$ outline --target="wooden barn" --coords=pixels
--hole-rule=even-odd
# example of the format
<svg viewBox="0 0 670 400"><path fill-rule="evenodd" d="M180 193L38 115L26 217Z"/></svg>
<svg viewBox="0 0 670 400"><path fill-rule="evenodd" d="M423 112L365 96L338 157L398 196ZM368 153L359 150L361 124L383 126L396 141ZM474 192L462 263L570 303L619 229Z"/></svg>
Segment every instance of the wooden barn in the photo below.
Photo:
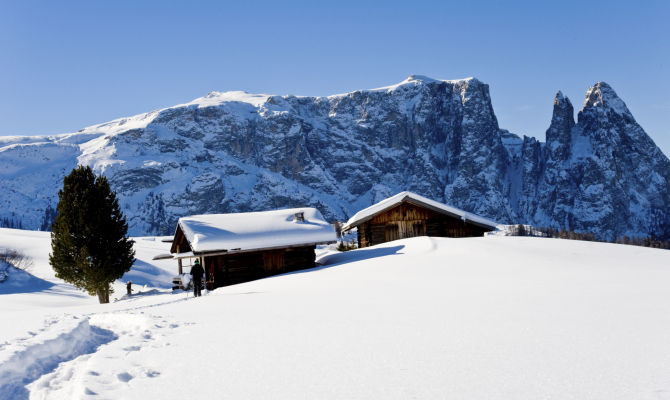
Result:
<svg viewBox="0 0 670 400"><path fill-rule="evenodd" d="M360 211L350 218L342 228L343 232L357 228L359 247L366 247L394 240L418 236L463 237L483 236L485 232L494 230L497 224L487 219L432 200L414 193L405 191L384 200Z"/></svg>
<svg viewBox="0 0 670 400"><path fill-rule="evenodd" d="M262 212L198 215L180 218L176 230L171 249L172 257L178 260L179 274L183 274L182 260L198 258L205 269L207 289L215 288L249 281L286 272L315 267L315 245L336 242L336 236L333 226L324 220L319 211L313 208L297 208Z"/></svg>

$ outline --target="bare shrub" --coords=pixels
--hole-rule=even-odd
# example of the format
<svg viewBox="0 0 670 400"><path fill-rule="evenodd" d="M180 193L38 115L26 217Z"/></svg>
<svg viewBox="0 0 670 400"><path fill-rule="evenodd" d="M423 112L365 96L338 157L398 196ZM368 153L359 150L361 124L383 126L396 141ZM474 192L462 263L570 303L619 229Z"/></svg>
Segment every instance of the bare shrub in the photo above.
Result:
<svg viewBox="0 0 670 400"><path fill-rule="evenodd" d="M28 271L33 265L33 260L20 251L13 249L8 249L0 248L0 261L3 261L19 269Z"/></svg>

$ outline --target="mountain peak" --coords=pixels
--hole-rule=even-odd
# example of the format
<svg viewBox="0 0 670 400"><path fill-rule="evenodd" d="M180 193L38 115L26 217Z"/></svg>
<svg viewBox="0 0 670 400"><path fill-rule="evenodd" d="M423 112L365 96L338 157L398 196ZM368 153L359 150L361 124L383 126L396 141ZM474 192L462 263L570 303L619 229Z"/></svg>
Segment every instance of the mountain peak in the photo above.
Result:
<svg viewBox="0 0 670 400"><path fill-rule="evenodd" d="M568 97L563 94L561 90L558 90L555 96L553 105L557 106L568 103L571 107L571 103Z"/></svg>
<svg viewBox="0 0 670 400"><path fill-rule="evenodd" d="M553 109L552 118L550 126L546 132L546 139L552 160L566 160L569 154L569 145L571 138L571 131L575 124L574 117L574 109L569 99L559 90L556 94L553 103Z"/></svg>
<svg viewBox="0 0 670 400"><path fill-rule="evenodd" d="M595 107L609 109L620 115L631 115L631 114L624 102L618 96L611 86L605 82L601 81L593 85L586 93L585 101L582 108L582 111L586 109Z"/></svg>

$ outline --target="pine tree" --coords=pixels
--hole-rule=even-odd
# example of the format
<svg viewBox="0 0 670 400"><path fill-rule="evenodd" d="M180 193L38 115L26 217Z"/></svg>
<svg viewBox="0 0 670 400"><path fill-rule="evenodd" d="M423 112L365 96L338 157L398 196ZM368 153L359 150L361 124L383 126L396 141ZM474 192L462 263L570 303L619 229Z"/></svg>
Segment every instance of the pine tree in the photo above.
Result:
<svg viewBox="0 0 670 400"><path fill-rule="evenodd" d="M49 259L56 276L86 291L91 295L97 294L100 304L109 302L110 283L123 276L125 272L129 271L135 260L133 246L134 242L127 237L127 223L121 211L115 194L110 188L108 180L103 176L95 176L90 167L79 166L63 179L63 189L59 191L59 201L57 207L57 215L52 225L52 252Z"/></svg>
<svg viewBox="0 0 670 400"><path fill-rule="evenodd" d="M526 231L524 225L520 224L518 224L517 229L517 236L526 236Z"/></svg>

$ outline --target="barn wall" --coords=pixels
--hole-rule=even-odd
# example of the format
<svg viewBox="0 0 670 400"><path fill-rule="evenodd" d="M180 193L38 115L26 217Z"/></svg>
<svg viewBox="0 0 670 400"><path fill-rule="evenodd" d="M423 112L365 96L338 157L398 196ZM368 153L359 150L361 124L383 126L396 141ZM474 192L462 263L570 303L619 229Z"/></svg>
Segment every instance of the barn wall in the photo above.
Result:
<svg viewBox="0 0 670 400"><path fill-rule="evenodd" d="M390 222L405 221L423 221L433 217L438 217L442 215L430 210L416 205L405 203L403 203L374 217L371 221L374 225L380 223L385 224Z"/></svg>
<svg viewBox="0 0 670 400"><path fill-rule="evenodd" d="M426 221L426 235L429 236L439 237L443 237L447 236L446 233L446 228L442 218L437 217L433 217Z"/></svg>
<svg viewBox="0 0 670 400"><path fill-rule="evenodd" d="M300 247L263 251L205 257L205 265L207 277L207 286L210 290L216 288L250 281L287 272L315 267L315 246L300 246Z"/></svg>
<svg viewBox="0 0 670 400"><path fill-rule="evenodd" d="M172 243L170 253L180 253L184 252L191 251L190 245L188 243L180 227L178 226Z"/></svg>
<svg viewBox="0 0 670 400"><path fill-rule="evenodd" d="M369 241L367 236L369 231L369 223L366 222L358 226L357 231L357 236L358 246L359 248L366 247L369 245Z"/></svg>
<svg viewBox="0 0 670 400"><path fill-rule="evenodd" d="M315 246L306 246L300 247L286 249L284 256L284 272L290 272L304 269L313 268L315 265L316 254L315 253Z"/></svg>
<svg viewBox="0 0 670 400"><path fill-rule="evenodd" d="M359 232L359 247L366 247L402 238L421 236L450 237L464 237L483 236L487 229L465 222L459 218L451 217L411 203L403 203L391 209L376 215L370 220L358 226Z"/></svg>
<svg viewBox="0 0 670 400"><path fill-rule="evenodd" d="M370 223L370 227L371 235L370 245L378 244L381 243L385 242L385 224L380 223L376 224L374 224Z"/></svg>
<svg viewBox="0 0 670 400"><path fill-rule="evenodd" d="M358 231L357 235L358 241L358 248L366 247L370 246L373 241L373 229L378 234L379 227L373 227L369 221L358 226ZM381 225L381 226L383 230L383 225Z"/></svg>

